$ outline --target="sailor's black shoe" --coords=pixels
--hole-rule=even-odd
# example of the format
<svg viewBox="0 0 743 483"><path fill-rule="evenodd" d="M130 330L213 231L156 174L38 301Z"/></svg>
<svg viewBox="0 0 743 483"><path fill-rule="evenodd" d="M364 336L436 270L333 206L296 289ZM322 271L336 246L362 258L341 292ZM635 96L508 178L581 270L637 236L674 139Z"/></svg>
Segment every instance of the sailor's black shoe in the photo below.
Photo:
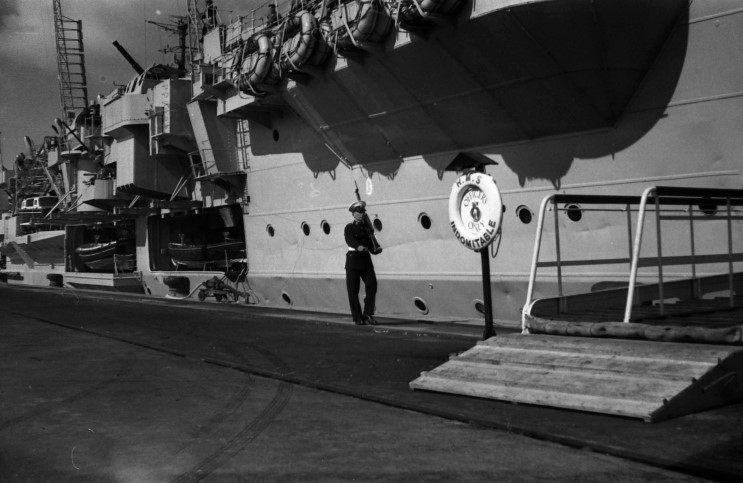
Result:
<svg viewBox="0 0 743 483"><path fill-rule="evenodd" d="M364 325L365 323L365 321L363 320L354 320L354 324L357 325Z"/></svg>
<svg viewBox="0 0 743 483"><path fill-rule="evenodd" d="M364 318L365 323L369 325L378 325L378 323L374 317L370 315Z"/></svg>

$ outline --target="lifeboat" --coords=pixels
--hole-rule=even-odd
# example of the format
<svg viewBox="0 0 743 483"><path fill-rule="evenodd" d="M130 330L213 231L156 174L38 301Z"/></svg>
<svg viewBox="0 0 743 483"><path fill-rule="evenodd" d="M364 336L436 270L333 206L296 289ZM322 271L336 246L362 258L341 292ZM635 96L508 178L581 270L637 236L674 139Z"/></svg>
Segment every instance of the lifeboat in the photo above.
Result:
<svg viewBox="0 0 743 483"><path fill-rule="evenodd" d="M429 20L438 19L442 17L449 17L453 15L459 7L463 0L403 0L400 7L399 16L400 21L404 23L418 24L425 23Z"/></svg>
<svg viewBox="0 0 743 483"><path fill-rule="evenodd" d="M82 261L89 262L111 257L113 256L117 249L117 241L111 241L113 242L99 243L89 243L78 246L75 250Z"/></svg>
<svg viewBox="0 0 743 483"><path fill-rule="evenodd" d="M306 10L303 10L298 12L284 23L283 28L282 37L283 43L281 47L280 66L280 70L290 69L297 70L311 59L317 42L317 22L314 16Z"/></svg>
<svg viewBox="0 0 743 483"><path fill-rule="evenodd" d="M241 60L240 67L240 72L236 82L236 87L243 93L255 95L260 93L258 86L266 82L272 69L272 44L268 36L264 34L260 34L243 45L240 56Z"/></svg>
<svg viewBox="0 0 743 483"><path fill-rule="evenodd" d="M178 266L199 267L208 264L215 264L228 263L238 260L244 260L246 255L244 241L228 240L224 242L206 245L193 245L178 243L168 243L168 252L174 265Z"/></svg>
<svg viewBox="0 0 743 483"><path fill-rule="evenodd" d="M375 45L381 44L385 39L391 30L394 22L387 12L378 0L360 0L360 6L353 20L350 19L349 4L340 5L339 10L344 27L341 29L336 41L336 47L340 50L359 49L370 50Z"/></svg>

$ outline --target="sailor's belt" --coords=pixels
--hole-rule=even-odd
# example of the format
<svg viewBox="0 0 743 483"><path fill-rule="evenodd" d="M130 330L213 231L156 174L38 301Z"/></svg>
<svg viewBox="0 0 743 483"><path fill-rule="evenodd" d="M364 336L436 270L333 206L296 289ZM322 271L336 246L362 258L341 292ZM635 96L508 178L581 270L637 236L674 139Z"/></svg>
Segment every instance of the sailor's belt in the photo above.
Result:
<svg viewBox="0 0 743 483"><path fill-rule="evenodd" d="M348 247L348 251L357 251L357 249L352 247Z"/></svg>

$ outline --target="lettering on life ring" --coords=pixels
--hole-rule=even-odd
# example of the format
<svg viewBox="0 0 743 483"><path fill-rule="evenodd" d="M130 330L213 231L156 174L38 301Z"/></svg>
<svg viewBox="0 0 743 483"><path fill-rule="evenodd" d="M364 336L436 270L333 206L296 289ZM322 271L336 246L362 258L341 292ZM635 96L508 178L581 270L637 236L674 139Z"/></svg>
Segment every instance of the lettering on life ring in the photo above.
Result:
<svg viewBox="0 0 743 483"><path fill-rule="evenodd" d="M448 208L450 222L455 236L463 245L472 250L479 251L488 246L496 239L501 226L503 207L501 195L495 182L492 177L486 174L477 172L470 172L458 178L453 185L450 195Z"/></svg>

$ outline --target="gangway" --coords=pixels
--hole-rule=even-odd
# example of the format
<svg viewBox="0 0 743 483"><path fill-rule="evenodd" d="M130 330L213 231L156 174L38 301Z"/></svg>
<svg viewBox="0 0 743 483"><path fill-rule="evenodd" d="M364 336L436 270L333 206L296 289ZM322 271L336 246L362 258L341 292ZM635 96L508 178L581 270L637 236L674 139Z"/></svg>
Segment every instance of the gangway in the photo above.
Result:
<svg viewBox="0 0 743 483"><path fill-rule="evenodd" d="M743 254L735 250L732 223L742 220L743 190L666 187L650 187L640 196L579 195L557 194L546 197L541 204L526 304L523 311L522 334L490 338L411 382L410 388L640 418L650 423L743 400L743 308L737 295L743 281L743 273L735 272L736 263L743 261ZM628 256L585 260L565 260L560 244L558 213L576 206L608 206L612 211L627 212ZM565 295L564 271L567 267L625 264L630 272L627 280L593 291ZM689 222L689 255L663 256L663 223L669 221ZM699 254L694 231L702 223L724 224L726 229L715 232L725 237L726 252ZM538 268L551 268L555 271L558 296L534 299ZM555 260L539 261L548 207L555 213ZM644 226L649 213L655 214L655 255L642 257ZM640 267L657 267L657 283L636 283ZM664 266L689 266L690 276L668 281ZM699 265L725 266L724 273L699 276ZM632 232L632 213L637 213L636 229Z"/></svg>
<svg viewBox="0 0 743 483"><path fill-rule="evenodd" d="M743 252L734 250L733 222L743 221L739 208L743 205L743 190L672 187L651 187L646 189L640 197L602 195L553 195L545 198L541 204L526 303L522 315L523 332L535 331L534 317L569 321L584 320L589 312L600 321L614 320L625 323L654 320L664 320L670 325L690 325L676 319L694 314L697 309L706 314L715 308L735 313L741 306L736 294L743 281L743 273L735 273L735 263L743 261ZM627 216L629 258L615 258L580 260L564 260L561 253L559 226L557 215L561 202L565 207L599 205L613 207L622 206ZM620 287L570 295L564 294L563 271L567 266L629 264L629 278ZM664 256L664 222L688 222L689 254ZM711 230L724 235L726 250L721 253L699 253L697 238L700 224L716 224ZM557 274L557 297L539 299L534 297L538 268L555 267ZM555 260L540 262L545 215L549 206L555 214ZM646 219L652 210L655 221L655 255L642 257ZM657 267L657 283L637 284L638 272L641 267ZM664 269L670 266L688 266L688 277L668 281ZM700 277L699 267L705 265L725 266L725 272ZM631 218L634 211L638 214L633 237ZM621 316L617 316L616 311L620 305L624 309ZM727 297L712 296L727 293ZM718 229L722 223L725 230Z"/></svg>

